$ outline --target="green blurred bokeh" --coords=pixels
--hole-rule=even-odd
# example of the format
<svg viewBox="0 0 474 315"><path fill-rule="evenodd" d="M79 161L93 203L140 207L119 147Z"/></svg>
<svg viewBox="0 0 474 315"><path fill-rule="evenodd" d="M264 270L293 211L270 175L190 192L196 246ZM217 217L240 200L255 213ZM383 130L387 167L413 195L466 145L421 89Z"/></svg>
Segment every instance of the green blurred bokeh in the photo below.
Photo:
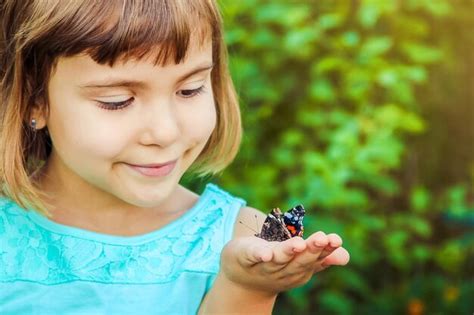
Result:
<svg viewBox="0 0 474 315"><path fill-rule="evenodd" d="M191 184L198 190L210 179L235 194L247 199L251 206L267 211L273 207L289 208L298 202L304 204L308 211L304 227L308 234L320 230L339 233L352 257L347 267L334 267L317 275L305 286L280 295L274 314L473 314L474 305L474 0L316 0L308 1L272 0L221 0L232 74L240 98L245 132L242 149L236 161L220 176Z"/></svg>

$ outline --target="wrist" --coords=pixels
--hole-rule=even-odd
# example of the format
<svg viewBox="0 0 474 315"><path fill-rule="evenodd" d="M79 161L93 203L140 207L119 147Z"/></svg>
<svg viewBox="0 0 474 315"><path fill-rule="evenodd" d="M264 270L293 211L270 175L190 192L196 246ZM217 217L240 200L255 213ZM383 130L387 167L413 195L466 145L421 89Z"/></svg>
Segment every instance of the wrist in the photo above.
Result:
<svg viewBox="0 0 474 315"><path fill-rule="evenodd" d="M264 287L260 287L256 285L250 284L241 283L241 282L230 279L224 274L219 274L216 280L216 283L223 288L230 291L237 295L247 296L250 298L261 300L275 300L279 292L278 291L270 290L267 285Z"/></svg>
<svg viewBox="0 0 474 315"><path fill-rule="evenodd" d="M203 301L199 314L220 314L224 313L235 314L271 314L277 296L277 292L272 292L251 288L232 281L220 273L219 273L215 281L213 286Z"/></svg>

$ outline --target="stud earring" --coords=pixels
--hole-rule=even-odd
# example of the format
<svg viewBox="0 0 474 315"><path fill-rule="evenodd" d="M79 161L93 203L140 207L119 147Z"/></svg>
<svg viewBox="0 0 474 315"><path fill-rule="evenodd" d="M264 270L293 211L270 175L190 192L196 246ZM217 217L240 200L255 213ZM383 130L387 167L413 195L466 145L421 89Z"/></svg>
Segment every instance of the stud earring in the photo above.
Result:
<svg viewBox="0 0 474 315"><path fill-rule="evenodd" d="M36 127L37 123L35 119L32 119L30 125L31 129L34 131L36 131Z"/></svg>

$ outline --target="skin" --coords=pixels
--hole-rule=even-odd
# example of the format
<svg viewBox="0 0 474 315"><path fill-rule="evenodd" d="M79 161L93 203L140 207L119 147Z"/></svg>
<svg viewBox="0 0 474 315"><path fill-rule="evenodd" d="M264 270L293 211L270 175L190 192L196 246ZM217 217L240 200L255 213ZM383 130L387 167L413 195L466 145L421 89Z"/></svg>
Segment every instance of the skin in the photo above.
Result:
<svg viewBox="0 0 474 315"><path fill-rule="evenodd" d="M59 223L105 234L127 236L143 234L157 229L177 219L197 202L199 196L178 184L181 177L196 159L216 126L216 113L210 78L211 69L204 70L184 80L178 79L192 71L212 64L212 49L210 41L200 46L192 39L186 60L178 65L155 66L151 58L122 61L112 67L96 64L87 54L59 59L48 84L50 114L46 115L40 110L44 104L39 104L33 112L39 129L47 126L53 142L52 154L38 176L38 185L51 196L46 202L54 205L51 219ZM261 223L266 216L254 208L246 207L241 209L236 224L233 239L225 247L222 254L222 268L213 287L204 300L200 312L202 314L233 312L238 308L243 314L256 313L270 313L277 293L306 283L313 274L331 265L346 265L350 256L342 246L342 239L337 235L318 232L304 239L298 237L282 242L268 242L255 237L245 226L253 226L256 215ZM144 177L133 170L126 164L164 163L173 160L178 161L170 175L157 178ZM141 85L100 88L83 88L93 82L112 78L141 81ZM100 102L121 102L132 98L133 104L117 111L104 109ZM198 95L191 92L204 85L204 91Z"/></svg>
<svg viewBox="0 0 474 315"><path fill-rule="evenodd" d="M139 61L129 60L112 67L97 64L88 55L80 55L68 58L60 58L48 84L50 114L46 117L37 112L34 117L39 117L38 128L47 126L53 142L53 151L41 176L41 187L53 197L48 201L56 206L52 211L55 221L109 234L124 235L142 234L158 228L182 215L197 199L196 195L178 184L181 177L199 155L215 127L216 115L210 79L210 69L201 72L180 83L177 79L197 68L212 64L212 46L208 43L203 47L193 44L190 48L188 60L181 64L155 68L151 58ZM177 164L172 173L162 178L151 178L139 175L124 163L143 164L168 162L177 159ZM143 87L81 88L93 81L100 81L108 78L118 78L143 81ZM100 107L98 102L119 102L134 97L132 105L119 110L107 110ZM202 93L191 97L183 97L201 86L205 88Z"/></svg>
<svg viewBox="0 0 474 315"><path fill-rule="evenodd" d="M242 225L236 225L234 233L235 237L224 247L221 258L221 270L213 286L201 305L200 314L271 314L278 293L284 291L301 286L308 282L314 274L331 266L346 265L350 258L349 253L342 246L342 239L336 234L326 234L321 231L314 233L306 239L295 237L283 242L269 242L256 237ZM239 216L239 220L248 225L255 221L255 215L259 216L258 221L263 222L265 215L252 208L243 208Z"/></svg>

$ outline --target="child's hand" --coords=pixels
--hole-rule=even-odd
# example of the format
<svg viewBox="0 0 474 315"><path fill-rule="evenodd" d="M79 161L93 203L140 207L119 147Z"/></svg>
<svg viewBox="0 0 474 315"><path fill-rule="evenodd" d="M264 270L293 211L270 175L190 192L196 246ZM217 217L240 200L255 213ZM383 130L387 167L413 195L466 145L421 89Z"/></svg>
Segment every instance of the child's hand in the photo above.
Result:
<svg viewBox="0 0 474 315"><path fill-rule="evenodd" d="M322 232L316 232L305 240L299 237L295 237L282 242L271 242L255 237L242 237L234 239L227 244L223 250L221 263L222 275L230 281L244 288L272 295L304 284L309 281L313 274L331 265L346 265L349 260L349 253L342 247L342 239L336 234L326 234Z"/></svg>

